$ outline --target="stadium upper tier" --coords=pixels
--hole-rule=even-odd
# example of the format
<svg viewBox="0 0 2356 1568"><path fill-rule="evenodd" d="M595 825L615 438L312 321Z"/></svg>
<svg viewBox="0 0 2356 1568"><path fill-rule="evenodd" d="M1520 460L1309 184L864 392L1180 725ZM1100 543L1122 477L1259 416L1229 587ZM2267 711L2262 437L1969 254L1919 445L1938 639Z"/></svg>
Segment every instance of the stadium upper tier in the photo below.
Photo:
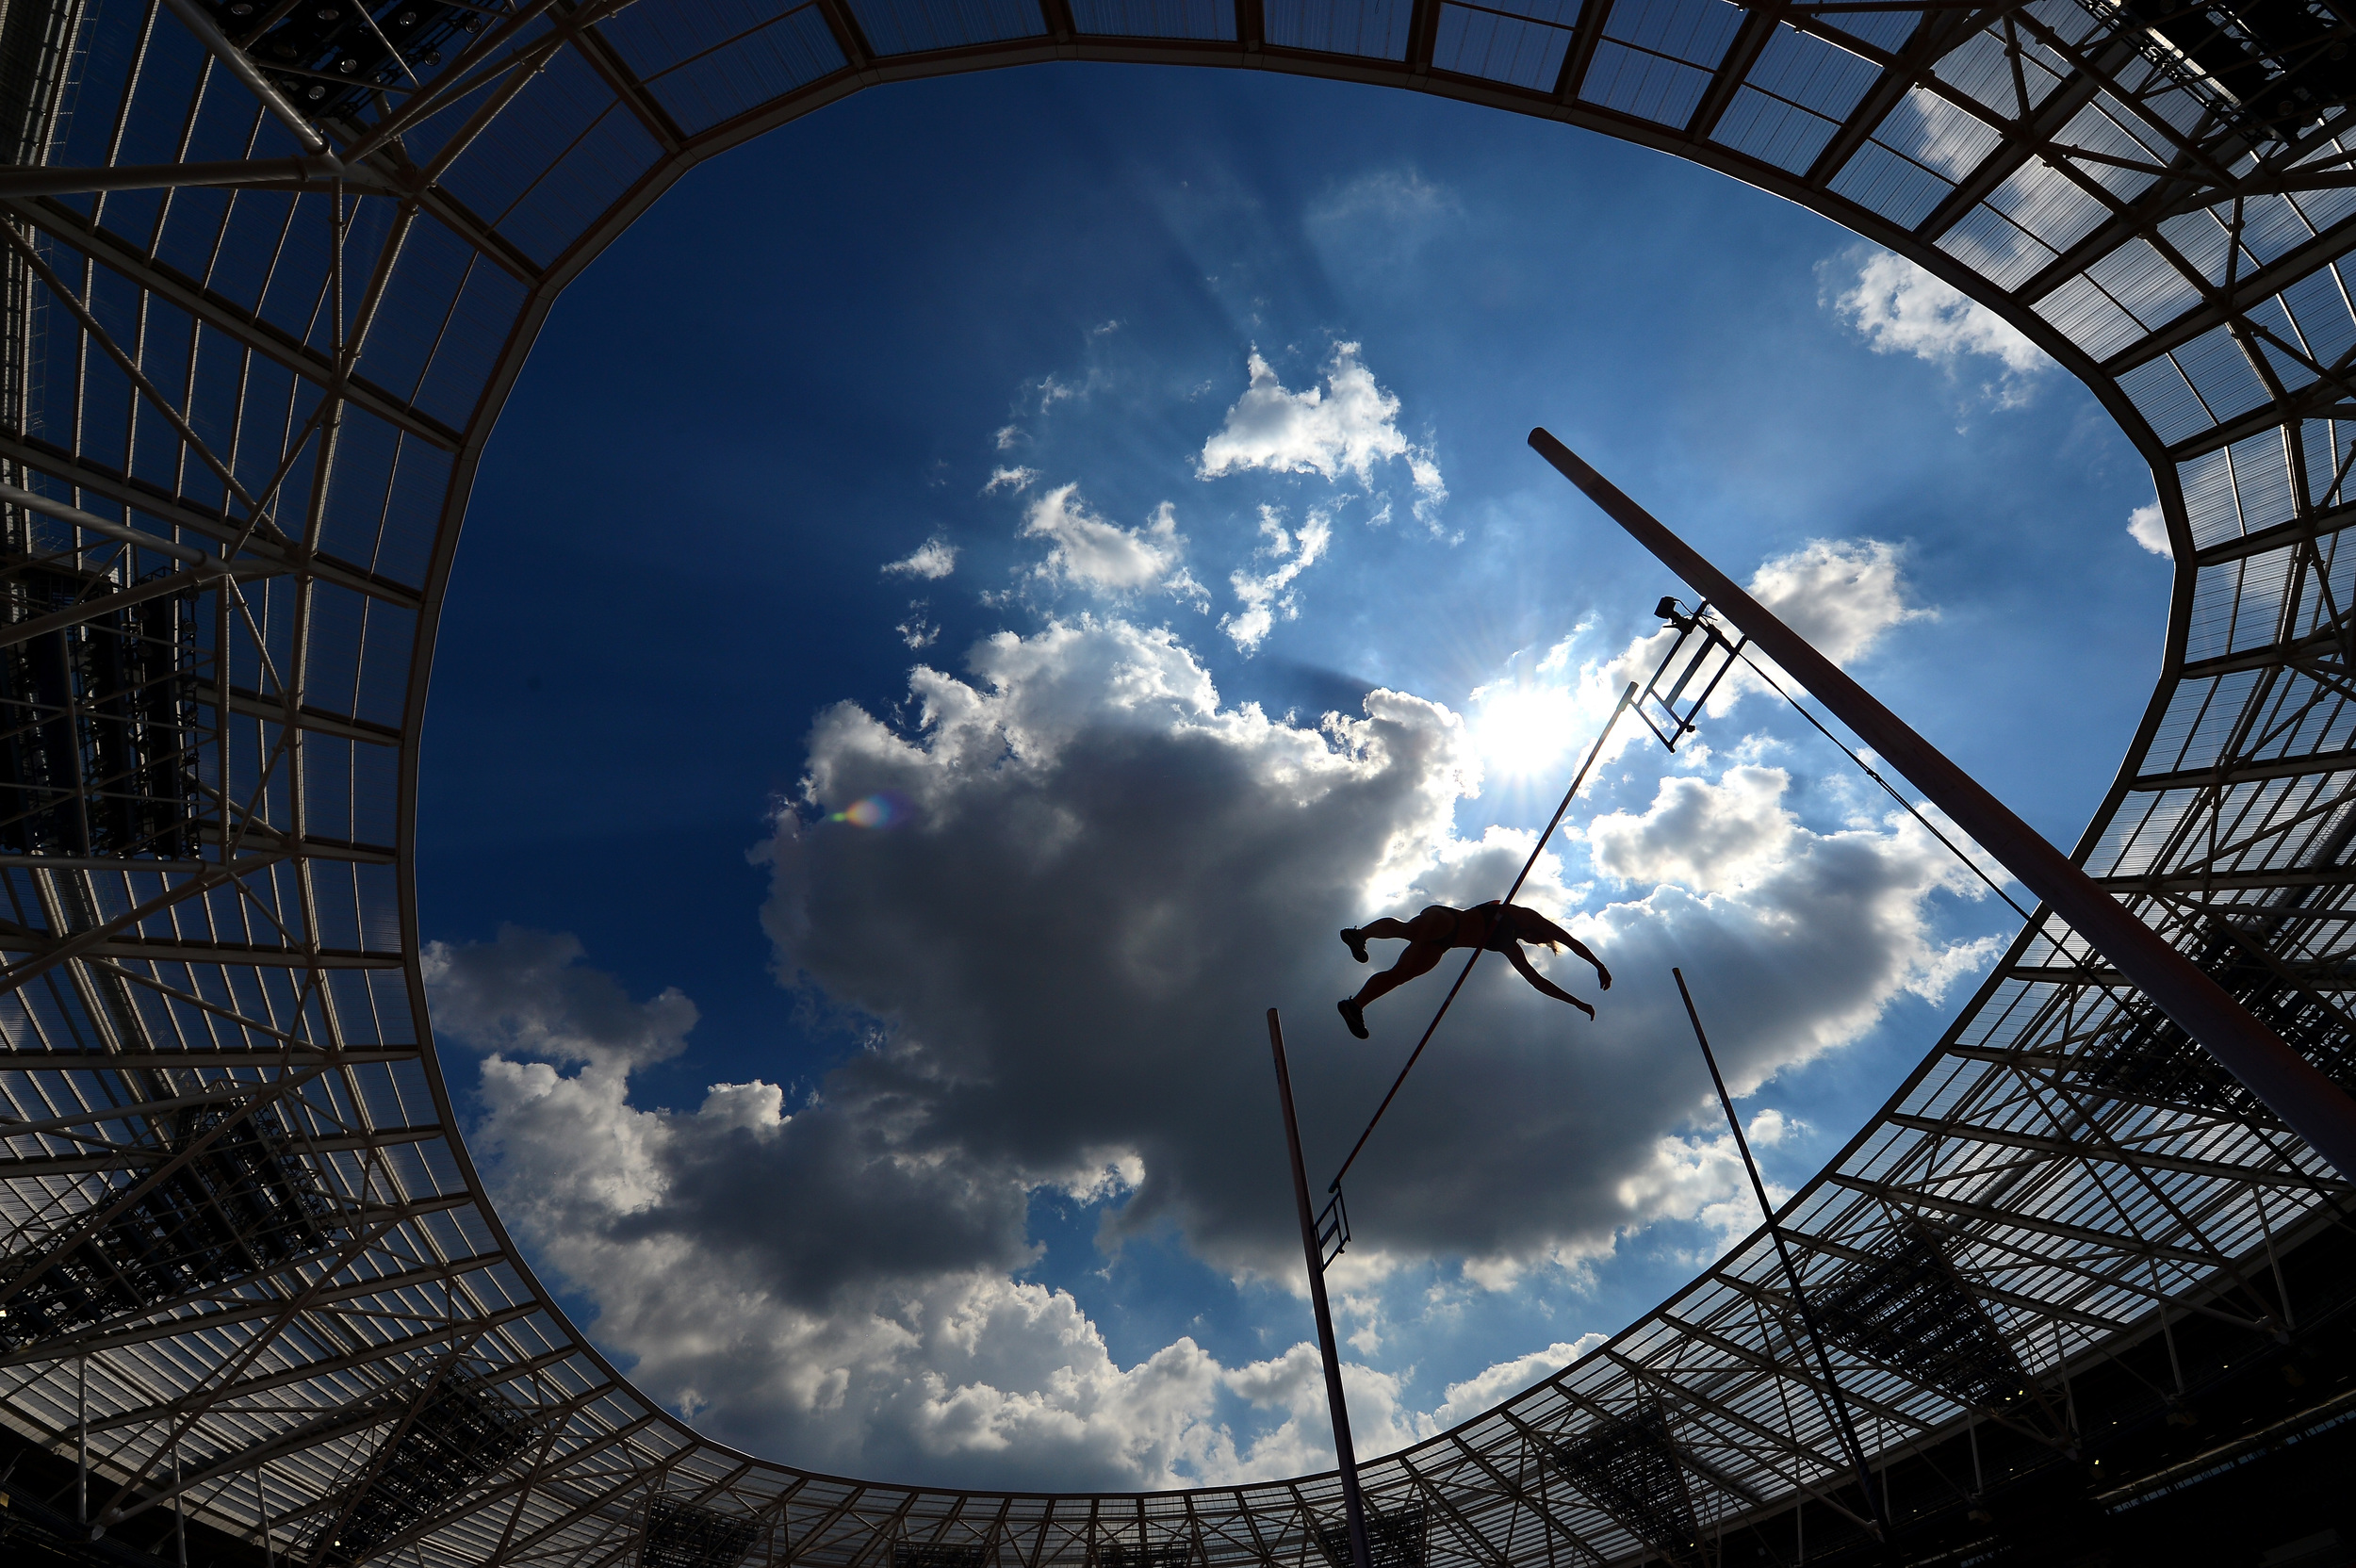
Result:
<svg viewBox="0 0 2356 1568"><path fill-rule="evenodd" d="M2091 873L2334 1076L2348 1082L2356 556L2341 559L2356 416L2351 26L2344 5L1846 0L8 0L1 13L0 548L0 838L7 1256L0 1264L0 1409L16 1433L91 1468L88 1510L111 1540L155 1543L175 1513L297 1562L466 1563L1322 1566L1341 1506L1333 1477L1149 1495L996 1495L822 1477L712 1445L638 1393L584 1342L520 1260L467 1160L428 1032L413 885L418 732L437 617L476 463L547 311L569 280L695 162L874 83L1053 58L1250 66L1433 91L1664 149L1805 204L1920 264L2000 314L2087 384L2150 463L2177 564L2164 673L2079 858ZM2198 1331L2271 1343L2296 1315L2280 1262L2337 1218L2349 1188L2042 909L1892 1102L1788 1207L1789 1229L1866 1447L1894 1471L1970 1430L2015 1457L2073 1453L2081 1388L2133 1349ZM1366 1466L1380 1560L1399 1565L1632 1562L1806 1504L1812 1539L1837 1540L1862 1513L1772 1249L1758 1235L1608 1345L1464 1427Z"/></svg>

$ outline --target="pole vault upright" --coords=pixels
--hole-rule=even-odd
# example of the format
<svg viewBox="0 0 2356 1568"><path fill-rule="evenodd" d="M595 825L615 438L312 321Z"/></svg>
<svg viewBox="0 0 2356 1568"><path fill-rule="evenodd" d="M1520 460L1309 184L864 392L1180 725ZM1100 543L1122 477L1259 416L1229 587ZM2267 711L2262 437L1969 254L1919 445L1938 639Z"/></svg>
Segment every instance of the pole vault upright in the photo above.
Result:
<svg viewBox="0 0 2356 1568"><path fill-rule="evenodd" d="M1278 1009L1270 1008L1267 1014L1309 1282L1333 1426L1352 1568L1372 1568L1369 1540L1325 1281L1323 1260L1306 1177Z"/></svg>
<svg viewBox="0 0 2356 1568"><path fill-rule="evenodd" d="M2346 1177L2356 1180L2356 1102L2186 957L2117 901L2080 868L1833 663L1542 427L1529 433L1530 446L1885 758L2145 994Z"/></svg>

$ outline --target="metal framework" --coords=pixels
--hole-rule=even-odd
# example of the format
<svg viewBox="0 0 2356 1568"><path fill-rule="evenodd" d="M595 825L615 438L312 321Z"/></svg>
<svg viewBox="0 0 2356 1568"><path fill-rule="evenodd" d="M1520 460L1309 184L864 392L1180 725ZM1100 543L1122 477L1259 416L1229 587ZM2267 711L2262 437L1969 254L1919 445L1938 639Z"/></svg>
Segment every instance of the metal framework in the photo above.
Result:
<svg viewBox="0 0 2356 1568"><path fill-rule="evenodd" d="M697 161L874 83L1054 58L1237 65L1409 88L1565 122L1675 153L1806 204L1927 268L2008 319L2087 384L2150 463L2178 564L2163 672L2144 722L2077 857L2117 896L2343 1083L2356 1080L2348 1014L2356 930L2356 122L2343 0L2184 8L2161 0L129 0L0 4L0 1420L89 1469L91 1525L148 1540L183 1516L307 1564L1164 1565L1320 1568L1342 1507L1334 1476L1151 1495L991 1495L817 1476L710 1444L639 1395L579 1336L515 1253L461 1147L426 1023L411 878L417 732L434 629L471 478L495 417L551 302L581 267ZM1781 1217L1861 1439L1884 1468L1970 1428L2051 1447L2072 1438L2071 1380L2187 1321L2265 1346L2300 1312L2279 1260L2348 1210L2349 1189L2042 908L1903 1088ZM1724 1530L1800 1501L1830 1531L1863 1527L1821 1379L1763 1233L1597 1350L1465 1426L1365 1466L1381 1547L1399 1568L1710 1560Z"/></svg>

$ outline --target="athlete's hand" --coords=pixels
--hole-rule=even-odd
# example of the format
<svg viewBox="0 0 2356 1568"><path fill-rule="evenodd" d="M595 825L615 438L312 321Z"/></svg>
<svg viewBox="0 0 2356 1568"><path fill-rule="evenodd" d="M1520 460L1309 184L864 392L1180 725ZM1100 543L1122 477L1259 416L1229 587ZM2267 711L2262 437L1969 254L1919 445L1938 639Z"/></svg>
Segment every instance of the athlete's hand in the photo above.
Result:
<svg viewBox="0 0 2356 1568"><path fill-rule="evenodd" d="M1612 988L1612 980L1610 971L1598 963L1597 968L1601 988L1607 991Z"/></svg>

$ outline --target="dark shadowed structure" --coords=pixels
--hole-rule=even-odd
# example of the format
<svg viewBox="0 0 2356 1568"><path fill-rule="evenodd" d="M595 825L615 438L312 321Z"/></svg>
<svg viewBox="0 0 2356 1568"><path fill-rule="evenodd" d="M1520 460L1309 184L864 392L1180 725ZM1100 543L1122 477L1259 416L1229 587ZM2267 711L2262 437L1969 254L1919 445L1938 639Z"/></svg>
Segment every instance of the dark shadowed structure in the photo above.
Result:
<svg viewBox="0 0 2356 1568"><path fill-rule="evenodd" d="M711 1444L641 1396L583 1341L515 1253L463 1151L426 1026L412 877L417 740L436 617L476 463L541 322L568 280L695 163L871 84L995 65L1083 59L1249 66L1414 89L1580 126L1677 154L1801 203L1923 266L1997 312L2086 382L2150 464L2177 565L2163 678L2079 860L2325 1070L2349 1083L2356 777L2356 555L2341 560L2356 417L2354 11L2341 4L1718 0L8 0L0 11L0 783L1 1128L0 1400L14 1480L0 1544L33 1561L172 1557L242 1562L997 1568L1325 1563L1341 1507L1333 1476L1160 1495L994 1495L816 1476ZM2119 1560L2340 1561L2356 1371L2348 1186L2042 909L1888 1107L1786 1207L1785 1221L1907 1560ZM1365 1467L1379 1562L1404 1568L1867 1559L1866 1516L1771 1247L1758 1235L1606 1346L1466 1426Z"/></svg>

